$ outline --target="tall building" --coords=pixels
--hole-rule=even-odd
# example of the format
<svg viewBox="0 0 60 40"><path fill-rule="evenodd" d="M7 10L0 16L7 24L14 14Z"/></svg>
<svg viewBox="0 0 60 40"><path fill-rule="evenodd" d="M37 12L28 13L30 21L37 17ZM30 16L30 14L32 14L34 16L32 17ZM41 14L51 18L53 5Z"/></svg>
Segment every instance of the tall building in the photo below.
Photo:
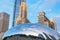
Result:
<svg viewBox="0 0 60 40"><path fill-rule="evenodd" d="M57 30L56 25L56 23L54 19L52 18L49 19L51 24L51 28L54 28L52 29Z"/></svg>
<svg viewBox="0 0 60 40"><path fill-rule="evenodd" d="M18 24L29 23L29 20L27 18L27 6L25 0L22 1L24 2L21 2L19 13L19 14L16 20L16 24Z"/></svg>
<svg viewBox="0 0 60 40"><path fill-rule="evenodd" d="M0 32L4 32L8 29L9 23L9 15L7 13L3 12L4 13L0 13Z"/></svg>
<svg viewBox="0 0 60 40"><path fill-rule="evenodd" d="M2 37L4 33L8 30L9 22L9 15L7 13L3 12L4 13L0 13L0 40L2 40Z"/></svg>
<svg viewBox="0 0 60 40"><path fill-rule="evenodd" d="M40 12L38 18L38 23L48 26L53 29L56 30L56 23L54 19L50 19L50 20L45 16L45 12Z"/></svg>
<svg viewBox="0 0 60 40"><path fill-rule="evenodd" d="M16 25L15 24L16 19L19 14L18 15L19 11L19 7L21 3L21 0L15 0L14 10L13 17L13 22L12 26Z"/></svg>
<svg viewBox="0 0 60 40"><path fill-rule="evenodd" d="M45 12L40 12L38 18L38 23L40 23L45 25L50 26L50 22L48 18L45 16Z"/></svg>
<svg viewBox="0 0 60 40"><path fill-rule="evenodd" d="M16 20L19 15L21 16L22 15L22 16L24 15L27 16L27 10L26 9L27 9L26 0L15 0L15 6L14 5L13 26L18 22ZM24 8L26 8L24 9ZM23 6L24 5L24 6ZM23 10L22 10L23 9ZM25 10L26 10L26 11ZM25 12L24 12L25 11ZM25 20L25 19L24 20ZM28 21L28 20L27 21Z"/></svg>

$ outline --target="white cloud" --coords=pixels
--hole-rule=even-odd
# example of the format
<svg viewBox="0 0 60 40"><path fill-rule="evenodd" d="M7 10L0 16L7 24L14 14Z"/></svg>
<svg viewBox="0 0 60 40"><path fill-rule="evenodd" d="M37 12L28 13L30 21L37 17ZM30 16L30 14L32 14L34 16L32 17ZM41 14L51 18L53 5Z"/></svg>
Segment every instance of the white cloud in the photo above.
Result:
<svg viewBox="0 0 60 40"><path fill-rule="evenodd" d="M28 13L28 16L31 16L29 17L33 16L32 13Z"/></svg>
<svg viewBox="0 0 60 40"><path fill-rule="evenodd" d="M49 9L53 9L51 8L56 4L57 0L46 0L42 1L38 0L35 4L32 4L29 8L33 10L31 11L36 10L45 11L49 11L47 10L52 11Z"/></svg>
<svg viewBox="0 0 60 40"><path fill-rule="evenodd" d="M45 9L45 10L43 10L44 12L51 12L52 11L52 9ZM42 10L41 11L42 11Z"/></svg>
<svg viewBox="0 0 60 40"><path fill-rule="evenodd" d="M60 18L60 15L56 15L58 16L53 16L56 18Z"/></svg>
<svg viewBox="0 0 60 40"><path fill-rule="evenodd" d="M48 17L55 18L59 18L60 20L60 14L56 14L52 13L52 14L47 15Z"/></svg>

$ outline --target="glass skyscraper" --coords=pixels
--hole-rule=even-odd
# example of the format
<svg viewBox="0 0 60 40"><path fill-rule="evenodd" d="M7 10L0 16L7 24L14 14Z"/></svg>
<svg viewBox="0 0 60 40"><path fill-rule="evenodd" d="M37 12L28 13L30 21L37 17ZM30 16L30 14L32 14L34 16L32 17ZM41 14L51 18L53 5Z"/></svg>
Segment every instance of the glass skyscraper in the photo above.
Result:
<svg viewBox="0 0 60 40"><path fill-rule="evenodd" d="M15 24L16 19L19 14L19 11L21 2L25 1L24 2L26 1L24 0L15 0L15 1L14 5L15 3L14 8L13 18L13 22L12 26L16 25Z"/></svg>

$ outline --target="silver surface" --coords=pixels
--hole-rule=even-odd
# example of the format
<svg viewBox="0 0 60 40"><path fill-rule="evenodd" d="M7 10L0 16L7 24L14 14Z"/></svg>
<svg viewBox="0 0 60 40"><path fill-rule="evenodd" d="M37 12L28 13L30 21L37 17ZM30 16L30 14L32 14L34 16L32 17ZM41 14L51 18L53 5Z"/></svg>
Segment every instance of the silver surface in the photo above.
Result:
<svg viewBox="0 0 60 40"><path fill-rule="evenodd" d="M13 27L6 32L3 37L3 39L6 37L17 34L26 34L27 36L30 35L36 36L40 37L39 34L42 34L45 39L47 38L44 34L44 33L48 34L46 35L50 37L48 38L52 38L48 35L50 35L54 37L58 40L60 37L59 33L58 33L54 30L50 28L47 26L45 26L41 24L18 24L20 25L15 25L17 26Z"/></svg>

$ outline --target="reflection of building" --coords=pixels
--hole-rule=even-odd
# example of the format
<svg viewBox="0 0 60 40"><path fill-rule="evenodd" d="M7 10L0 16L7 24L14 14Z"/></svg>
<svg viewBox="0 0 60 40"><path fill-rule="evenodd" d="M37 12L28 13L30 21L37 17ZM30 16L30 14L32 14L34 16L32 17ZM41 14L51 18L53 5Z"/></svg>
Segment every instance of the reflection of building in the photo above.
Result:
<svg viewBox="0 0 60 40"><path fill-rule="evenodd" d="M60 38L60 37L59 33L58 33L50 28L46 26L39 24L18 24L20 25L15 25L17 26L13 27L6 32L3 37L4 40L59 40ZM8 35L7 36L7 34L8 34ZM55 34L55 35L54 36L54 34Z"/></svg>
<svg viewBox="0 0 60 40"><path fill-rule="evenodd" d="M4 13L0 13L0 40L1 40L2 37L5 31L6 32L8 30L9 22L9 15L3 12Z"/></svg>
<svg viewBox="0 0 60 40"><path fill-rule="evenodd" d="M40 23L48 26L56 30L56 24L54 20L55 19L50 19L50 20L45 16L45 12L40 12L38 18L38 23Z"/></svg>

